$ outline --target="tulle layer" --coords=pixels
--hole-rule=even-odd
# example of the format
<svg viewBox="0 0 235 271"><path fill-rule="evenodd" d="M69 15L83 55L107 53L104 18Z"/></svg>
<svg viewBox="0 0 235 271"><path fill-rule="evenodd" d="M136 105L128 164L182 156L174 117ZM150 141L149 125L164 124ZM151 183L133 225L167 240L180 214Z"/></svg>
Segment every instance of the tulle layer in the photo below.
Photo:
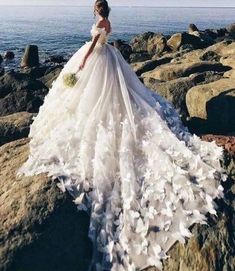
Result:
<svg viewBox="0 0 235 271"><path fill-rule="evenodd" d="M226 175L219 162L223 159L223 148L218 146L214 142L205 142L195 135L190 134L187 128L182 123L172 104L159 95L146 88L140 81L118 50L108 44L98 44L88 60L84 69L79 75L78 83L70 90L63 85L63 74L76 71L90 43L88 42L78 50L68 62L50 90L30 127L30 153L28 159L19 170L17 175L31 175L47 172L49 176L58 181L59 188L63 191L68 191L73 197L78 209L87 211L91 215L89 236L93 242L94 251L91 266L96 266L96 270L129 271L140 270L151 265L162 269L161 260L167 258L167 251L177 240L183 243L192 235L188 228L194 223L206 223L206 213L216 214L216 205L214 201L215 197L223 197L223 188L220 181L226 181Z"/></svg>

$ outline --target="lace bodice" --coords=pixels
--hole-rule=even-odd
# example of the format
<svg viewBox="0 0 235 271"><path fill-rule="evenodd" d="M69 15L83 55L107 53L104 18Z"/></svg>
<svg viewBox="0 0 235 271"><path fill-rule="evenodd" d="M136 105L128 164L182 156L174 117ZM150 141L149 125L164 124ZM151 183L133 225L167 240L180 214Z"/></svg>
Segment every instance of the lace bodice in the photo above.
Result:
<svg viewBox="0 0 235 271"><path fill-rule="evenodd" d="M98 43L103 44L107 43L108 39L109 36L111 32L109 33L106 32L105 28L100 28L96 26L98 25L94 24L93 24L90 33L91 31L91 36L94 37L98 34L101 34L97 42Z"/></svg>

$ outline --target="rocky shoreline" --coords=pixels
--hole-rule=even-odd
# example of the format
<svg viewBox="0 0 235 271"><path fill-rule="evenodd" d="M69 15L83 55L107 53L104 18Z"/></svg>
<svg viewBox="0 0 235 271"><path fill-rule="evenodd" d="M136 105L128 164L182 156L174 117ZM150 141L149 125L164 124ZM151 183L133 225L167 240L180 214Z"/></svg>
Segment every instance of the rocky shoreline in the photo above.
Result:
<svg viewBox="0 0 235 271"><path fill-rule="evenodd" d="M185 245L176 243L169 252L172 257L164 262L164 271L230 271L235 270L235 196L235 166L234 162L235 154L235 23L225 28L200 31L195 25L190 25L188 31L183 33L177 33L171 36L150 32L141 34L133 38L129 45L118 39L111 44L119 49L125 58L145 85L160 94L173 103L180 115L184 124L188 126L190 131L209 141L215 140L217 144L225 148L223 165L229 175L229 179L225 185L225 199L216 201L219 209L217 218L208 214L208 225L195 225L191 228L195 236L187 241ZM0 203L0 212L2 220L0 228L0 270L26 270L51 271L74 270L85 271L91 255L91 244L87 237L87 232L89 219L82 213L78 215L76 208L69 195L60 191L45 174L15 180L15 172L26 159L28 154L28 134L30 126L53 82L59 74L66 60L61 56L52 56L43 64L39 63L38 52L37 48L28 46L22 59L22 66L16 71L4 71L4 59L14 58L14 52L6 52L4 56L0 56L0 101L0 174L1 178Z"/></svg>

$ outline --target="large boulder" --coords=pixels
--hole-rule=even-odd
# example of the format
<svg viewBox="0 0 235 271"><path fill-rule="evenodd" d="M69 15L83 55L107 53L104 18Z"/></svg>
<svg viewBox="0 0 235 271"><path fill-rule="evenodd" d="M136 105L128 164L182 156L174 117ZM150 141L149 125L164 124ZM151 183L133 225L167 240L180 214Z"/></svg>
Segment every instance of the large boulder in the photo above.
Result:
<svg viewBox="0 0 235 271"><path fill-rule="evenodd" d="M1 54L0 57L0 65L3 61L3 58Z"/></svg>
<svg viewBox="0 0 235 271"><path fill-rule="evenodd" d="M56 80L63 68L63 66L59 65L57 66L56 66L52 68L46 70L45 74L41 77L39 79L49 90L52 86L53 81Z"/></svg>
<svg viewBox="0 0 235 271"><path fill-rule="evenodd" d="M52 181L45 173L29 177L16 178L15 173L29 155L28 138L24 138L4 145L0 149L0 179L1 183L0 204L1 222L0 227L0 267L1 271L31 270L46 271L52 270L63 271L86 271L91 257L92 246L87 236L89 223L89 218L84 212L78 211L69 193L62 193L56 184L56 180ZM185 245L176 242L168 252L171 257L163 262L164 271L193 271L206 270L210 271L233 270L235 250L234 241L234 210L235 206L234 197L235 190L234 181L230 179L225 184L225 199L216 200L218 207L218 218L208 213L208 225L193 224L192 228L193 236L185 241ZM224 164L228 174L232 176L235 168L234 157L227 152ZM214 140L210 136L207 141ZM146 270L156 270L151 267ZM228 140L224 140L225 145Z"/></svg>
<svg viewBox="0 0 235 271"><path fill-rule="evenodd" d="M73 271L77 270L86 271L90 260L92 247L87 236L89 221L88 217L84 212L79 212L68 193L63 193L56 184L56 180L52 181L46 174L41 174L30 177L26 177L16 178L15 174L18 169L27 158L29 154L28 144L29 140L25 138L8 143L0 147L0 180L1 184L0 199L0 212L1 216L0 231L0 271L26 270L30 271L34 270L47 271L52 270L63 271L68 270Z"/></svg>
<svg viewBox="0 0 235 271"><path fill-rule="evenodd" d="M198 37L194 35L191 35L185 32L182 33L177 33L171 36L171 37L167 42L168 47L169 47L174 51L179 50L179 48L183 45L188 44L192 45L194 49L204 48L204 44L202 40Z"/></svg>
<svg viewBox="0 0 235 271"><path fill-rule="evenodd" d="M142 80L146 86L152 90L155 91L168 100L171 101L181 116L184 121L189 116L186 104L186 95L187 91L198 84L203 84L218 80L221 78L221 75L213 72L206 72L202 73L193 74L188 77L183 77L172 80L165 82L160 81L156 79L150 77L146 77Z"/></svg>
<svg viewBox="0 0 235 271"><path fill-rule="evenodd" d="M130 54L129 59L130 63L142 62L144 61L151 60L152 57L151 56L148 52L134 52Z"/></svg>
<svg viewBox="0 0 235 271"><path fill-rule="evenodd" d="M154 36L156 34L153 32L146 32L142 34L140 34L136 36L131 40L130 44L132 48L133 52L140 52L147 51L148 44L148 40Z"/></svg>
<svg viewBox="0 0 235 271"><path fill-rule="evenodd" d="M25 111L33 113L38 113L39 107L43 104L44 96L48 93L48 89L41 81L37 80L31 78L26 74L10 71L0 78L0 116L2 116L18 112Z"/></svg>
<svg viewBox="0 0 235 271"><path fill-rule="evenodd" d="M235 131L235 82L234 78L224 78L217 81L208 84L200 85L194 87L189 90L186 95L186 102L188 111L191 117L202 119L206 120L208 124L212 127L215 132L226 133Z"/></svg>
<svg viewBox="0 0 235 271"><path fill-rule="evenodd" d="M232 24L226 27L226 29L230 36L235 37L235 23Z"/></svg>
<svg viewBox="0 0 235 271"><path fill-rule="evenodd" d="M0 146L11 141L26 137L28 136L30 125L31 124L33 120L33 116L37 115L36 114L25 112L18 112L20 113L16 113L6 116L0 117Z"/></svg>
<svg viewBox="0 0 235 271"><path fill-rule="evenodd" d="M129 61L130 54L132 53L132 49L130 45L128 44L127 44L121 40L116 40L113 42L113 46L119 50L125 59Z"/></svg>
<svg viewBox="0 0 235 271"><path fill-rule="evenodd" d="M159 66L170 62L173 59L170 57L161 57L163 58L149 60L141 62L132 63L131 65L133 69L139 77L142 73L143 73L154 69Z"/></svg>
<svg viewBox="0 0 235 271"><path fill-rule="evenodd" d="M219 55L219 56L224 57L229 57L235 54L235 42L229 41L224 41L217 43L207 48L206 48L205 52L209 51L213 51Z"/></svg>
<svg viewBox="0 0 235 271"><path fill-rule="evenodd" d="M25 52L22 59L21 63L21 67L30 67L39 66L39 58L38 47L35 45L28 45L25 50Z"/></svg>
<svg viewBox="0 0 235 271"><path fill-rule="evenodd" d="M144 78L143 83L150 89L156 92L165 98L172 103L179 113L184 120L188 115L185 99L187 91L194 86L195 86L195 82L192 78L186 77L182 77L184 78L180 78L166 82L162 82L156 79L152 78Z"/></svg>
<svg viewBox="0 0 235 271"><path fill-rule="evenodd" d="M195 32L195 31L198 32L199 32L199 30L195 24L190 24L189 26L188 33L191 34Z"/></svg>
<svg viewBox="0 0 235 271"><path fill-rule="evenodd" d="M172 63L166 64L156 68L152 71L147 72L142 74L142 77L149 77L157 79L163 81L167 81L176 79L181 77L185 77L195 73L200 73L208 71L223 72L227 71L231 69L230 67L224 66L220 63L209 62L205 61L200 61L202 62L193 63L189 62L177 63Z"/></svg>
<svg viewBox="0 0 235 271"><path fill-rule="evenodd" d="M147 52L148 50L149 54L154 54L161 55L163 52L168 50L167 41L167 40L164 35L160 34L157 34L153 36L154 37L148 39L147 48Z"/></svg>

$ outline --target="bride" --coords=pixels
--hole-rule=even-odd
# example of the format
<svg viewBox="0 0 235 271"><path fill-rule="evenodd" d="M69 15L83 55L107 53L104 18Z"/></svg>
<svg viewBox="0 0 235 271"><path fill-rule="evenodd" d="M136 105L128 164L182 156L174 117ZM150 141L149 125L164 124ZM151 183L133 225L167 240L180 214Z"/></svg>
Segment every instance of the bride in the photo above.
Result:
<svg viewBox="0 0 235 271"><path fill-rule="evenodd" d="M226 181L226 175L221 165L223 154L223 148L216 145L215 141L209 142L203 141L184 126L173 105L158 94L145 87L117 49L108 43L108 38L111 32L111 25L108 19L110 9L106 0L98 0L95 4L95 14L99 16L97 23L93 25L91 30L92 40L83 45L66 64L46 96L44 102L30 127L29 157L18 170L17 176L29 176L47 172L63 192L69 191L79 211L84 209L90 216L89 236L93 243L93 255L89 270L136 271L153 265L162 270L162 260L168 257L167 252L176 241L184 243L192 234L188 227L195 223L207 224L206 213L216 214L216 204L214 199L224 196L221 181ZM76 74L77 81L71 88L66 85L64 79L67 74Z"/></svg>

